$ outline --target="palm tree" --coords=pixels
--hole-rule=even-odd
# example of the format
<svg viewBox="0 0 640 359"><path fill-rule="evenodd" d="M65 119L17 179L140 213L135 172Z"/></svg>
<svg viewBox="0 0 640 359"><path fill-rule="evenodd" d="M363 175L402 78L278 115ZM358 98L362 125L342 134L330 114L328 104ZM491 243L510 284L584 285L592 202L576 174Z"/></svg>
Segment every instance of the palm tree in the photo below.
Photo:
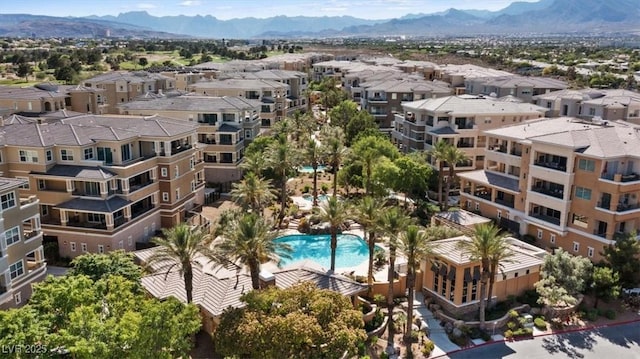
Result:
<svg viewBox="0 0 640 359"><path fill-rule="evenodd" d="M442 140L437 141L431 150L429 150L428 154L437 160L439 165L438 174L438 202L442 211L443 207L443 199L442 195L443 189L443 182L446 152L450 146L445 140L441 139Z"/></svg>
<svg viewBox="0 0 640 359"><path fill-rule="evenodd" d="M500 233L500 229L494 226L492 230L495 232L495 241L490 258L490 277L487 297L487 301L490 305L494 286L498 268L502 267L502 263L509 263L513 261L511 258L515 255L511 249L509 244L506 240L507 234Z"/></svg>
<svg viewBox="0 0 640 359"><path fill-rule="evenodd" d="M305 162L310 164L313 170L313 206L318 206L317 178L317 170L322 160L322 155L320 146L317 141L313 137L308 141L304 154Z"/></svg>
<svg viewBox="0 0 640 359"><path fill-rule="evenodd" d="M240 183L234 183L231 191L231 195L237 203L239 203L244 210L251 209L252 212L261 214L265 206L275 199L276 196L273 193L270 180L265 179L258 177L254 172L248 172Z"/></svg>
<svg viewBox="0 0 640 359"><path fill-rule="evenodd" d="M335 270L335 263L337 243L337 235L339 230L349 217L350 209L346 201L339 201L336 197L331 197L320 206L320 220L329 224L330 228L331 242L331 260L330 269L333 273Z"/></svg>
<svg viewBox="0 0 640 359"><path fill-rule="evenodd" d="M267 167L266 159L263 153L259 152L255 152L245 156L243 162L238 166L247 172L251 172L259 176L263 175L264 171Z"/></svg>
<svg viewBox="0 0 640 359"><path fill-rule="evenodd" d="M480 307L479 310L480 328L484 329L485 325L486 291L488 282L491 276L491 260L494 255L494 250L498 247L498 243L505 240L499 234L499 229L492 224L480 224L476 226L470 241L460 241L457 246L464 251L467 252L471 261L481 261Z"/></svg>
<svg viewBox="0 0 640 359"><path fill-rule="evenodd" d="M295 111L293 115L289 120L292 130L291 132L294 140L297 144L301 139L307 138L313 131L315 123L313 116L307 113L303 113L299 111Z"/></svg>
<svg viewBox="0 0 640 359"><path fill-rule="evenodd" d="M405 340L410 340L411 336L413 321L414 287L415 287L416 271L420 266L420 264L423 260L434 261L435 256L434 251L434 242L430 241L425 232L415 225L411 225L399 236L398 248L403 255L407 258L408 265L407 274L407 283L409 302L408 300L407 319L407 330L405 334ZM411 345L407 346L408 353L407 357L412 358Z"/></svg>
<svg viewBox="0 0 640 359"><path fill-rule="evenodd" d="M449 174L448 178L446 182L444 202L444 211L448 210L449 204L449 194L451 185L455 182L455 166L463 163L468 160L467 155L463 151L458 148L454 146L448 146L444 154L443 160L448 164Z"/></svg>
<svg viewBox="0 0 640 359"><path fill-rule="evenodd" d="M298 155L296 151L285 135L281 134L276 137L276 141L268 146L268 151L267 164L276 174L280 183L280 195L281 209L278 215L278 227L280 227L284 218L286 212L287 196L287 190L286 186L289 175L299 164Z"/></svg>
<svg viewBox="0 0 640 359"><path fill-rule="evenodd" d="M346 157L348 151L344 144L344 132L338 127L325 126L320 135L323 148L322 150L329 164L332 168L334 173L333 180L333 197L337 197L337 184L338 172L343 161Z"/></svg>
<svg viewBox="0 0 640 359"><path fill-rule="evenodd" d="M393 346L393 329L392 320L394 299L393 290L393 285L395 277L395 265L397 242L399 233L410 224L411 220L399 207L394 207L384 212L380 219L380 224L383 231L387 236L389 252L388 285L387 305L388 315L388 331L389 345Z"/></svg>
<svg viewBox="0 0 640 359"><path fill-rule="evenodd" d="M261 264L270 261L279 261L280 258L290 258L289 255L291 249L288 245L274 241L277 236L277 231L271 231L271 224L255 213L247 214L230 224L224 232L222 242L216 243L215 256L220 263L229 260L233 262L238 262L248 268L251 276L252 284L253 289L260 289L259 273Z"/></svg>
<svg viewBox="0 0 640 359"><path fill-rule="evenodd" d="M186 223L180 223L173 227L162 229L163 237L156 237L152 239L152 242L158 245L157 249L147 261L147 268L153 268L157 263L158 267L152 270L157 272L162 271L167 276L171 270L177 267L184 280L187 302L192 303L193 283L193 265L199 265L196 259L202 256L210 259L214 257L209 248L211 236L198 227L192 228Z"/></svg>
<svg viewBox="0 0 640 359"><path fill-rule="evenodd" d="M367 280L370 292L373 287L373 266L375 251L376 238L380 215L385 211L383 201L377 200L370 196L366 196L359 202L355 208L356 219L362 226L364 234L368 244L369 251L368 274L368 282Z"/></svg>

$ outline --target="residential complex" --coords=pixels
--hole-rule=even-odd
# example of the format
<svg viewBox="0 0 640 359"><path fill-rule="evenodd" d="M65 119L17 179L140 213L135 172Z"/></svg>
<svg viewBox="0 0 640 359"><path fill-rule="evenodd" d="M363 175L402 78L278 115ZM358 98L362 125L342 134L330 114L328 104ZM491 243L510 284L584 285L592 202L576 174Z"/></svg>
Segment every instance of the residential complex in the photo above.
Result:
<svg viewBox="0 0 640 359"><path fill-rule="evenodd" d="M526 77L511 74L507 76L493 77L483 77L469 78L465 79L465 92L469 94L480 94L489 95L497 97L512 96L519 98L526 102L532 102L534 97L538 95L548 93L554 91L566 89L569 86L563 81L550 78L540 77Z"/></svg>
<svg viewBox="0 0 640 359"><path fill-rule="evenodd" d="M396 114L392 134L392 141L404 152L419 150L429 151L438 141L442 140L463 150L469 159L466 163L457 165L455 170L468 170L484 167L484 149L486 145L486 136L481 132L483 131L542 117L546 109L532 104L498 100L482 96L466 95L460 95L402 103L403 114ZM430 158L431 164L438 169L438 164L436 158Z"/></svg>
<svg viewBox="0 0 640 359"><path fill-rule="evenodd" d="M437 263L423 262L422 267L423 276L421 286L426 295L442 306L449 313L456 315L461 315L478 310L480 299L481 262L470 260L468 253L459 248L460 242L472 240L466 236L461 236L437 241L434 247ZM528 244L509 236L506 240L509 245L509 250L513 254L509 261L501 261L500 270L495 277L495 283L492 295L492 301L504 301L510 297L519 295L526 290L533 289L533 285L540 279L540 269L546 252L539 248Z"/></svg>
<svg viewBox="0 0 640 359"><path fill-rule="evenodd" d="M0 170L3 176L22 179L28 182L18 189L21 196L33 196L38 198L45 240L59 243L60 256L73 257L88 252L99 253L117 249L133 250L136 242L148 241L160 228L168 227L194 216L191 211L204 202L204 164L201 153L195 146L197 140L196 125L159 116L142 117L82 115L56 121L39 123L37 119L25 118L20 122L2 127Z"/></svg>
<svg viewBox="0 0 640 359"><path fill-rule="evenodd" d="M260 120L259 113L261 106L261 101L238 97L216 97L193 95L172 97L143 101L135 101L119 105L123 114L134 115L158 115L181 120L190 125L197 125L197 138L198 146L203 155L204 163L204 176L207 182L221 183L235 181L241 178L241 170L238 166L244 155L245 147L256 137L260 135Z"/></svg>
<svg viewBox="0 0 640 359"><path fill-rule="evenodd" d="M27 186L27 180L0 177L0 230L2 234L0 238L0 309L6 309L21 306L31 297L32 291L31 284L44 279L46 275L46 264L44 260L44 253L42 244L43 236L40 219L39 204L38 198L32 195L27 197L20 195L21 189Z"/></svg>
<svg viewBox="0 0 640 359"><path fill-rule="evenodd" d="M606 121L624 120L633 123L640 124L640 93L626 90L587 89L573 90L566 90L556 91L536 96L532 99L539 105L548 109L546 116L550 117L567 116L588 119L600 118Z"/></svg>
<svg viewBox="0 0 640 359"><path fill-rule="evenodd" d="M534 120L508 127L486 131L485 169L458 174L461 180L461 206L490 218L498 219L503 226L523 235L531 235L539 246L550 249L560 247L571 253L599 261L604 247L613 243L618 236L633 233L640 228L640 152L640 127L624 122L590 122L574 118L563 117L559 118Z"/></svg>

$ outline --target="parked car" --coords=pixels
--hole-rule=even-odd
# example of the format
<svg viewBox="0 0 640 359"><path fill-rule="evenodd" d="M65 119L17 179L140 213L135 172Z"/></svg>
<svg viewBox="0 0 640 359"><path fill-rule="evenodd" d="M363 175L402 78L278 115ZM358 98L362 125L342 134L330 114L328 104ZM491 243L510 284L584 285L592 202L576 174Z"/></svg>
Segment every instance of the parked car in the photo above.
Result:
<svg viewBox="0 0 640 359"><path fill-rule="evenodd" d="M640 296L640 288L628 288L622 290L623 294L627 296Z"/></svg>

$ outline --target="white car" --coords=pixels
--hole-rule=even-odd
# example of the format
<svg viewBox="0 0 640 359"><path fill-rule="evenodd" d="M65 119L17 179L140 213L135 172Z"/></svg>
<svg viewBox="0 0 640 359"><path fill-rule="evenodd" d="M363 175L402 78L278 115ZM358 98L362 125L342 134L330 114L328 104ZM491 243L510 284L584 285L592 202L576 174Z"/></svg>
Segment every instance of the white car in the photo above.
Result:
<svg viewBox="0 0 640 359"><path fill-rule="evenodd" d="M623 294L627 295L628 296L640 296L640 288L628 288L622 290Z"/></svg>

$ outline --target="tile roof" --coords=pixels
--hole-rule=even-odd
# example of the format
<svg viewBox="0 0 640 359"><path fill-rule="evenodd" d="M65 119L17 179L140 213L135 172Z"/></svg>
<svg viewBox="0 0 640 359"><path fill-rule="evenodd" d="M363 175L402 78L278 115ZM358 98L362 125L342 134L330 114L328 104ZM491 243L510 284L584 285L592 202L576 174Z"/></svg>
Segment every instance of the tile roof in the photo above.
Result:
<svg viewBox="0 0 640 359"><path fill-rule="evenodd" d="M220 271L211 269L206 266L194 266L193 292L193 303L197 304L214 316L218 316L228 307L241 307L245 304L239 300L241 295L253 289L250 275L244 271L236 272L224 268ZM367 290L366 286L342 276L320 271L315 269L302 267L291 267L280 269L274 272L276 286L280 288L286 288L304 281L314 282L319 288L333 290L346 296L362 293ZM161 271L157 273L145 276L141 280L142 284L149 293L155 297L162 299L172 296L186 303L186 294L184 288L184 280L177 269L172 269L168 274ZM135 256L143 262L149 258L157 248L151 248L134 252Z"/></svg>
<svg viewBox="0 0 640 359"><path fill-rule="evenodd" d="M273 88L282 89L287 88L290 86L277 81L261 79L226 79L224 80L219 80L201 81L191 85L192 88L213 89L220 89L224 90L235 89L256 90L264 88Z"/></svg>
<svg viewBox="0 0 640 359"><path fill-rule="evenodd" d="M462 178L478 183L489 185L494 187L498 187L501 189L505 189L512 192L520 193L519 187L519 183L518 179L516 179L498 174L494 172L485 170L475 170L477 171L462 172L456 175Z"/></svg>
<svg viewBox="0 0 640 359"><path fill-rule="evenodd" d="M462 95L460 96L449 96L438 98L427 99L410 102L406 102L402 104L404 109L412 111L426 111L442 113L447 113L453 116L460 115L505 114L537 113L542 116L548 109L529 103L522 103L506 101L500 101L482 96L470 95Z"/></svg>
<svg viewBox="0 0 640 359"><path fill-rule="evenodd" d="M93 212L112 213L132 203L131 201L118 197L113 197L107 200L98 199L76 198L67 201L54 206L56 208L76 210Z"/></svg>
<svg viewBox="0 0 640 359"><path fill-rule="evenodd" d="M100 167L81 166L71 165L61 165L57 164L48 170L43 174L54 176L68 177L82 179L90 179L95 180L108 179L113 177L117 175L116 174L105 169Z"/></svg>
<svg viewBox="0 0 640 359"><path fill-rule="evenodd" d="M4 99L27 100L55 99L63 99L68 96L66 93L58 91L50 91L39 89L35 87L24 87L4 86L0 86L0 98Z"/></svg>
<svg viewBox="0 0 640 359"><path fill-rule="evenodd" d="M489 218L484 217L465 210L458 210L454 211L439 212L435 216L460 225L468 227L472 227L478 224L492 222Z"/></svg>
<svg viewBox="0 0 640 359"><path fill-rule="evenodd" d="M89 79L85 80L86 83L110 83L123 80L133 84L161 80L165 81L168 80L173 80L173 78L157 73L152 73L144 71L137 71L133 72L127 71L113 71L105 73L96 76Z"/></svg>
<svg viewBox="0 0 640 359"><path fill-rule="evenodd" d="M247 110L259 110L261 103L259 100L248 99L241 97L219 97L195 95L184 95L176 97L166 97L142 101L135 101L119 104L118 107L127 110L154 110L163 111L170 110L195 111L202 113L209 111L212 112L218 112L228 110L236 111Z"/></svg>
<svg viewBox="0 0 640 359"><path fill-rule="evenodd" d="M4 177L0 177L0 192L4 192L4 191L16 188L23 185L28 182L26 179L21 179Z"/></svg>

